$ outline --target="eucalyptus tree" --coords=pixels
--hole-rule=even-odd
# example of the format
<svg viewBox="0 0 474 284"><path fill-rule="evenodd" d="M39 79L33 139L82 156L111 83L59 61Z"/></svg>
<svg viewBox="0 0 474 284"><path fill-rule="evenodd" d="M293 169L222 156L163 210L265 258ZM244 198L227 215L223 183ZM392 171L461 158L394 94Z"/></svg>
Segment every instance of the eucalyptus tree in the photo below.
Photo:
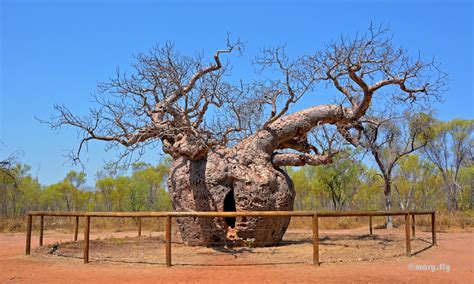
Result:
<svg viewBox="0 0 474 284"><path fill-rule="evenodd" d="M428 159L435 165L442 177L444 182L444 190L446 194L448 208L452 210L458 209L459 198L464 196L460 193L463 189L459 181L460 173L462 168L474 165L473 152L474 154L474 120L460 119L455 119L447 122L437 122L435 129L435 137L427 146L423 152ZM474 195L471 187L470 202L472 208Z"/></svg>
<svg viewBox="0 0 474 284"><path fill-rule="evenodd" d="M350 136L349 132L345 134L348 139L354 146L360 146L366 149L370 153L374 160L377 168L384 182L385 210L392 210L392 192L394 176L395 171L402 158L423 148L428 144L433 135L433 131L432 126L434 122L433 118L429 115L421 113L411 113L407 111L400 117L390 115L386 118L372 118L367 121L360 132L358 137ZM387 228L392 228L393 224L392 217L388 215L386 225Z"/></svg>

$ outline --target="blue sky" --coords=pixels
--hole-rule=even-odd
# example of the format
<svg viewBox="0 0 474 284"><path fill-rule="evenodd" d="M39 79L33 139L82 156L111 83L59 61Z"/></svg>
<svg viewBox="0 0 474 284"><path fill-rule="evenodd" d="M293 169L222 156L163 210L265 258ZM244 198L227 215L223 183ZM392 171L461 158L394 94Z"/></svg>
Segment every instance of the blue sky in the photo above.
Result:
<svg viewBox="0 0 474 284"><path fill-rule="evenodd" d="M247 42L244 57L232 57L232 63L236 65L234 76L249 77L249 63L261 47L287 44L290 56L318 50L326 43L342 34L351 35L358 31L365 31L370 23L390 25L395 41L416 54L420 52L427 58L434 57L451 79L449 91L444 94L443 102L435 106L439 119L473 118L474 110L473 81L473 10L472 1L353 1L255 1L42 1L1 0L0 111L0 127L1 155L19 150L20 160L32 166L32 175L39 175L40 183L49 184L61 180L69 169L73 168L64 155L79 142L73 129L65 129L58 133L39 123L34 117L49 118L53 113L53 104L69 105L76 113L85 114L91 105L89 97L98 82L105 81L114 73L117 67L126 70L133 59L133 54L149 50L154 44L172 41L184 53L192 54L196 49L211 55L214 50L224 47L227 31ZM90 145L85 162L89 183L93 185L95 173L103 167L103 161L113 159L114 153L103 153L103 143L97 142ZM150 151L143 160L155 163L159 158L159 151ZM315 102L305 99L303 108Z"/></svg>

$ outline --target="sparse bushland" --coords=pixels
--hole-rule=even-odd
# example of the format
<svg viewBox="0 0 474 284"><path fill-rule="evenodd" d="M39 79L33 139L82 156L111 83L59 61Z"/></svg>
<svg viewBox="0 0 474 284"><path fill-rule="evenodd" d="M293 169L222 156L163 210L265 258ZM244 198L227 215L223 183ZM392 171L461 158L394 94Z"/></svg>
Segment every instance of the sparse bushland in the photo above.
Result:
<svg viewBox="0 0 474 284"><path fill-rule="evenodd" d="M86 176L82 173L71 171L58 183L50 185L42 185L30 173L29 166L13 160L0 174L0 231L5 232L24 231L25 222L22 216L29 210L86 211L167 211L172 210L171 202L166 184L169 160L165 159L156 166L142 163L134 164L130 172L114 170L108 167L98 173L95 187L89 188L85 185ZM384 210L384 182L378 171L357 157L359 153L345 150L330 164L317 167L285 168L292 179L296 190L294 210ZM453 188L447 185L442 172L424 152L407 155L400 159L394 170L392 201L395 209L426 210L435 210L439 212L437 221L439 230L454 228L471 228L473 223L472 198L472 182L473 170L472 147L469 153L458 167L455 186L457 206L453 206ZM464 138L448 142L454 144L465 143L472 146L472 120L457 120L450 122L439 122L439 128L456 124L464 127L457 128L455 137ZM322 220L322 226L329 228L350 228L367 225L365 218L335 218ZM94 220L96 229L133 229L137 226L132 219L116 220ZM72 229L72 221L67 219L56 219L46 226L51 229L59 228ZM291 223L291 228L309 228L309 223L299 218L294 218ZM446 141L444 132L437 130L442 134L433 147L441 147L440 142ZM153 228L154 221L143 219L143 226ZM421 217L418 224L430 226ZM452 156L448 161L456 161ZM395 220L394 225L397 226L399 221ZM447 173L453 173L449 167Z"/></svg>

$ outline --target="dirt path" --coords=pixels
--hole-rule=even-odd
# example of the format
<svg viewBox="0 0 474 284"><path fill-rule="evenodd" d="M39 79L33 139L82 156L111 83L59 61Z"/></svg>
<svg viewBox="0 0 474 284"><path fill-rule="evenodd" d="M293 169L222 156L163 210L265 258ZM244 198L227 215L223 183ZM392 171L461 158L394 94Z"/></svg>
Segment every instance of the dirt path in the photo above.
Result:
<svg viewBox="0 0 474 284"><path fill-rule="evenodd" d="M262 264L235 266L221 265L218 258L212 264L200 265L179 265L168 268L158 265L146 265L133 263L93 262L87 265L82 264L82 259L74 259L57 257L53 260L36 256L24 256L24 234L0 234L0 283L16 282L47 283L82 282L97 283L125 282L156 283L184 282L213 283L312 283L318 282L335 283L379 283L383 282L416 283L471 283L474 278L473 265L474 233L460 232L438 234L439 246L430 248L410 258L404 256L397 258L346 263L323 262L320 267L314 267L308 264L298 264L295 258L295 264ZM70 235L58 234L49 231L45 237L45 244L51 244L59 241L63 242L71 239ZM325 234L365 234L366 229L354 229L356 230L322 231L321 236ZM134 236L134 232L127 233L93 234L92 239L97 238ZM377 235L392 234L403 235L403 230L376 230ZM436 265L439 270L432 272L430 267L417 267L417 265ZM37 247L37 236L33 236L33 248ZM415 270L422 268L426 270Z"/></svg>

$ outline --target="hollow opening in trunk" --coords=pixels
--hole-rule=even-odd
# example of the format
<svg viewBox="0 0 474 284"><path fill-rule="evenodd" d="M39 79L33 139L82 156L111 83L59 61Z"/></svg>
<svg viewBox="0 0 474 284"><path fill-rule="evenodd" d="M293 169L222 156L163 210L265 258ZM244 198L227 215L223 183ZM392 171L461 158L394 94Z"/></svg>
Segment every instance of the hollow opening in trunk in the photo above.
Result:
<svg viewBox="0 0 474 284"><path fill-rule="evenodd" d="M235 203L234 192L232 188L226 195L224 199L224 212L234 212L236 211L236 207ZM229 227L234 228L235 226L236 218L234 217L227 217L223 220L225 220L225 222Z"/></svg>

